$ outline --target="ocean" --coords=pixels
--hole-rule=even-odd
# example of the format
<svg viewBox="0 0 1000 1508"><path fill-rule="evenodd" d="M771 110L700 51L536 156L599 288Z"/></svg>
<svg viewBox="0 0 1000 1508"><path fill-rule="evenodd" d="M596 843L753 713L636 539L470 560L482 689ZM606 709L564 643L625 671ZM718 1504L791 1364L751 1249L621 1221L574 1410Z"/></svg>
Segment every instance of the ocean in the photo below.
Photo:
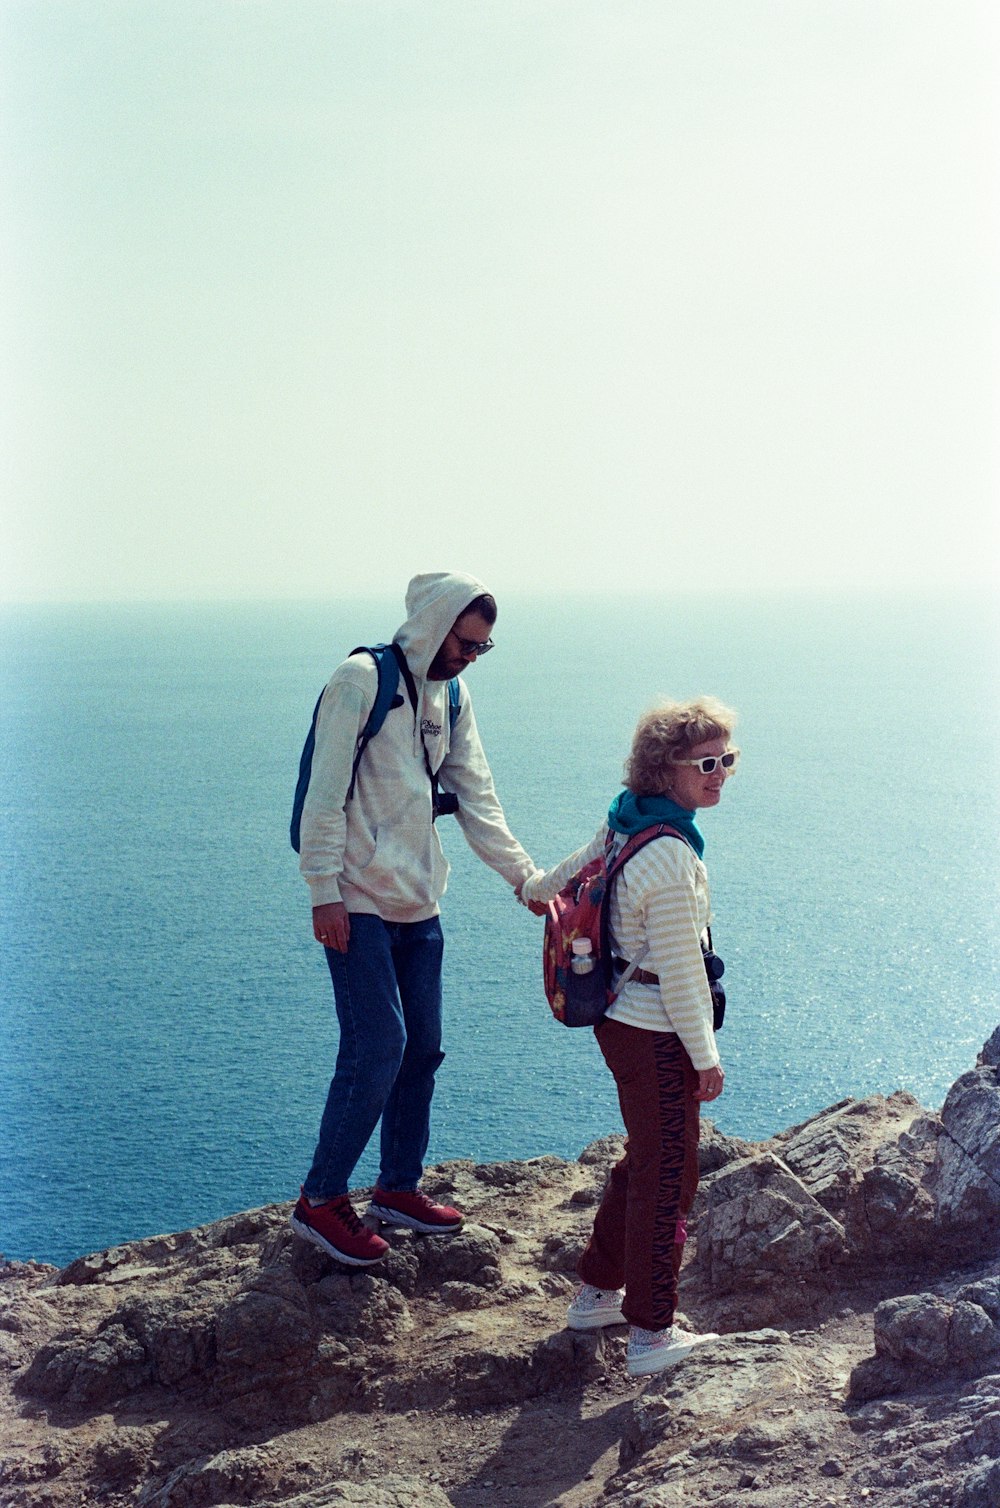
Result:
<svg viewBox="0 0 1000 1508"><path fill-rule="evenodd" d="M352 645L388 638L403 618L401 594L379 602L5 608L0 616L4 690L0 741L3 799L2 1009L0 1013L0 1251L57 1263L126 1239L183 1228L295 1194L308 1165L337 1045L330 983L286 831L299 754L317 691ZM740 771L701 822L730 1004L720 1043L727 1080L711 1116L727 1133L761 1138L844 1097L905 1088L935 1107L999 1020L997 605L986 597L733 598L501 599L495 651L467 673L478 722L511 827L540 864L549 865L592 835L616 790L636 715L657 696L712 692L739 710ZM454 820L441 819L452 875L444 902L447 1057L439 1075L429 1160L575 1155L592 1139L621 1127L613 1085L590 1035L554 1024L540 988L540 925L469 851ZM374 1178L372 1151L357 1168L358 1186Z"/></svg>

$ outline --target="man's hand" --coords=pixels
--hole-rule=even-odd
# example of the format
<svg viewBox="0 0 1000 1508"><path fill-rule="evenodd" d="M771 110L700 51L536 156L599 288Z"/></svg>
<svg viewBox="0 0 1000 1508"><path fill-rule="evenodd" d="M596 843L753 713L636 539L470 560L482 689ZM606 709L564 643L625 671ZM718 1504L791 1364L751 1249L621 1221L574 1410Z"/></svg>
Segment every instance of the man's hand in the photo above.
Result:
<svg viewBox="0 0 1000 1508"><path fill-rule="evenodd" d="M317 941L341 953L347 953L350 931L349 915L343 902L335 902L314 907L312 911L314 935Z"/></svg>
<svg viewBox="0 0 1000 1508"><path fill-rule="evenodd" d="M716 1099L722 1092L723 1088L724 1074L720 1066L709 1069L698 1071L698 1087L694 1095L695 1099L701 1101L710 1101Z"/></svg>
<svg viewBox="0 0 1000 1508"><path fill-rule="evenodd" d="M517 899L522 905L526 906L533 915L539 916L546 915L548 908L544 902L525 900L522 894L523 881L515 887L515 895Z"/></svg>

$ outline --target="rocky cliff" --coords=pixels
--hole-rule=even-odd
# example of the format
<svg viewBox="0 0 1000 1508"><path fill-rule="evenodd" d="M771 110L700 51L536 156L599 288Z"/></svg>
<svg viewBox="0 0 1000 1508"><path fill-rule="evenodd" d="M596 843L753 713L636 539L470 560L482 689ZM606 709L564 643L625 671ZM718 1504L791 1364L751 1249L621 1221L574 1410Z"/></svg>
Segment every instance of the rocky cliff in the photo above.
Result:
<svg viewBox="0 0 1000 1508"><path fill-rule="evenodd" d="M469 1508L481 1504L529 1508L659 1508L873 1504L904 1508L997 1508L1000 1503L1000 1027L934 1115L905 1093L841 1103L762 1144L740 1143L705 1125L700 1190L681 1293L687 1320L723 1336L658 1378L634 1383L624 1373L624 1329L579 1335L562 1328L575 1260L621 1139L609 1135L569 1163L553 1157L480 1166L458 1160L433 1169L426 1186L465 1208L467 1227L448 1241L394 1232L389 1257L367 1273L347 1272L290 1234L286 1205L254 1210L193 1231L130 1243L56 1268L16 1263L0 1264L0 1505L4 1508L202 1508L257 1504L286 1508Z"/></svg>

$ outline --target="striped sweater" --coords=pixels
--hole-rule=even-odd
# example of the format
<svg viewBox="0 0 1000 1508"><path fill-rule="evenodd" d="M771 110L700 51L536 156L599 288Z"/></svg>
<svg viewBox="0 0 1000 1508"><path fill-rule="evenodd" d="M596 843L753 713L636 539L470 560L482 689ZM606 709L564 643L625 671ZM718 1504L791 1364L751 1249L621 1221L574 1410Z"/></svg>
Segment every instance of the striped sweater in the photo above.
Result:
<svg viewBox="0 0 1000 1508"><path fill-rule="evenodd" d="M614 883L610 905L609 924L614 953L659 976L659 985L628 982L607 1013L609 1017L640 1029L677 1033L696 1069L705 1070L720 1065L712 1024L712 1004L699 941L711 918L707 870L686 842L665 836L649 843L628 861ZM526 901L548 902L585 865L603 853L608 829L604 823L591 842L543 874L537 874L525 882L521 894Z"/></svg>

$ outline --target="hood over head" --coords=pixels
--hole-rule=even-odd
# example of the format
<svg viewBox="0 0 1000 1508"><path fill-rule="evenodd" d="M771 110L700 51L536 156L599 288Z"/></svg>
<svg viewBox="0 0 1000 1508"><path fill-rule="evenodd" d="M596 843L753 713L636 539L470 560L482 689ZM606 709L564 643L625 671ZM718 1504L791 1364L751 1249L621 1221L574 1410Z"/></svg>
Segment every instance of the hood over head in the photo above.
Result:
<svg viewBox="0 0 1000 1508"><path fill-rule="evenodd" d="M405 601L407 619L395 633L394 639L403 649L415 680L425 679L432 660L455 622L476 598L488 592L488 588L471 575L457 572L432 572L415 576L408 585Z"/></svg>

